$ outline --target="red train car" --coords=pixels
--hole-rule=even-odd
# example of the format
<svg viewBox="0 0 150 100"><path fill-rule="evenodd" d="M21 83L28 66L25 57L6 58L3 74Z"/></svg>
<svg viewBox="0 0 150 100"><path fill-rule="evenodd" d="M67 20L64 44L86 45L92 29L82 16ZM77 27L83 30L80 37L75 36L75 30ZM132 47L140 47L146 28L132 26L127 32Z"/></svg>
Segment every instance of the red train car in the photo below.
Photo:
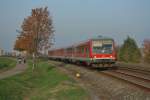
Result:
<svg viewBox="0 0 150 100"><path fill-rule="evenodd" d="M96 38L92 38L86 41L82 42L79 43L65 48L50 50L49 53L49 58L53 59L64 60L62 61L73 62L77 62L84 63L88 65L95 64L101 64L103 65L108 64L110 65L115 63L116 62L116 58L115 43L113 39L112 38L100 37L102 36Z"/></svg>

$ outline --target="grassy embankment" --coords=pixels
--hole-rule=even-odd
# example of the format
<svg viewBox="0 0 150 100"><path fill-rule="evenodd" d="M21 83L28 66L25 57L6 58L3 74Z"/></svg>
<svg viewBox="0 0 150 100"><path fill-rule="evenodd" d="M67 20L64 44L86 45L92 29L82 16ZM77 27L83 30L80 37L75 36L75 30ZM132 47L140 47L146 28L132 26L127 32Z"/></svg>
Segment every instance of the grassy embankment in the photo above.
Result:
<svg viewBox="0 0 150 100"><path fill-rule="evenodd" d="M4 71L16 66L16 62L13 58L5 57L0 57L0 72Z"/></svg>
<svg viewBox="0 0 150 100"><path fill-rule="evenodd" d="M79 86L77 82L76 82L70 78L65 74L61 72L55 67L49 64L47 63L49 62L42 62L44 61L40 62L34 72L32 72L31 68L32 64L30 62L28 63L29 67L27 71L19 75L14 76L3 80L0 80L0 100L23 100L21 99L30 100L71 100L87 100L88 98L86 91L85 91Z"/></svg>

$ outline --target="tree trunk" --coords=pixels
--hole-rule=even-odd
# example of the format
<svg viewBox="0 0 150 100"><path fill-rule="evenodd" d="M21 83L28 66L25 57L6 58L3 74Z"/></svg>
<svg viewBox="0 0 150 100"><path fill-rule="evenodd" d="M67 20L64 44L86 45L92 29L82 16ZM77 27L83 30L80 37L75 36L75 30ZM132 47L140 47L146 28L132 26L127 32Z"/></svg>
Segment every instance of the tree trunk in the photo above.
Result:
<svg viewBox="0 0 150 100"><path fill-rule="evenodd" d="M35 59L36 61L35 53L33 53L33 62L32 71L34 71L36 64Z"/></svg>

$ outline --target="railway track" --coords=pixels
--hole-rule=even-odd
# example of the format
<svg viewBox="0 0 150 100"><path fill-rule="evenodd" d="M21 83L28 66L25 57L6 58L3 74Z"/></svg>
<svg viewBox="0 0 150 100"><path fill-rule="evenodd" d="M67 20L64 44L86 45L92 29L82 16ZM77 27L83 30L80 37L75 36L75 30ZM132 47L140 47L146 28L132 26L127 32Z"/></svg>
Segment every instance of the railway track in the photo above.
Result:
<svg viewBox="0 0 150 100"><path fill-rule="evenodd" d="M133 85L137 87L145 90L150 92L150 73L148 73L148 71L136 69L128 68L119 68L116 70L112 70L102 71L101 73L106 75L112 77L122 80Z"/></svg>
<svg viewBox="0 0 150 100"><path fill-rule="evenodd" d="M122 70L131 71L134 73L139 73L143 74L148 75L150 76L150 71L144 69L138 68L125 67L121 67L118 69Z"/></svg>
<svg viewBox="0 0 150 100"><path fill-rule="evenodd" d="M108 68L108 70L106 70L107 68L106 69L104 68L105 69L99 68L101 69L96 68L96 71L100 71L100 73L105 74L105 75L113 77L126 82L135 86L146 91L150 92L150 71L147 71L142 69L134 68L124 67L114 66L114 68ZM91 70L90 66L89 69Z"/></svg>
<svg viewBox="0 0 150 100"><path fill-rule="evenodd" d="M108 68L108 70L104 69L106 70L101 69L103 70L96 68L91 68L90 67L86 68L87 70L97 72L100 74L102 74L106 75L110 77L116 78L122 81L124 81L137 87L143 90L145 90L149 92L150 92L150 73L148 71L137 69L133 68L135 69L124 67L125 68L120 67L122 68L118 67L115 67L109 70ZM67 69L72 73L76 74L74 73L78 72L74 69L69 69L71 68ZM75 66L82 67L84 66L79 65L75 65ZM64 63L60 66L64 66L66 64Z"/></svg>

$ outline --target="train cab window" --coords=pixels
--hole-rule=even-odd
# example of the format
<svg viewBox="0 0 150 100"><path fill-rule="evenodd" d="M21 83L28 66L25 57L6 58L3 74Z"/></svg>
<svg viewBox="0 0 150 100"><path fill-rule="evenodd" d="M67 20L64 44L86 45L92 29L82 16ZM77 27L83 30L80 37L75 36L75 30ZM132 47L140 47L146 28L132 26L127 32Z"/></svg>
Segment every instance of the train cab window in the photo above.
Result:
<svg viewBox="0 0 150 100"><path fill-rule="evenodd" d="M108 53L108 54L112 53L112 44L104 44L101 46L93 46L93 53Z"/></svg>
<svg viewBox="0 0 150 100"><path fill-rule="evenodd" d="M112 52L113 45L112 47L113 42L110 40L105 40L103 41L93 41L92 44L93 47L92 52L97 54L100 53L107 54L111 54Z"/></svg>

